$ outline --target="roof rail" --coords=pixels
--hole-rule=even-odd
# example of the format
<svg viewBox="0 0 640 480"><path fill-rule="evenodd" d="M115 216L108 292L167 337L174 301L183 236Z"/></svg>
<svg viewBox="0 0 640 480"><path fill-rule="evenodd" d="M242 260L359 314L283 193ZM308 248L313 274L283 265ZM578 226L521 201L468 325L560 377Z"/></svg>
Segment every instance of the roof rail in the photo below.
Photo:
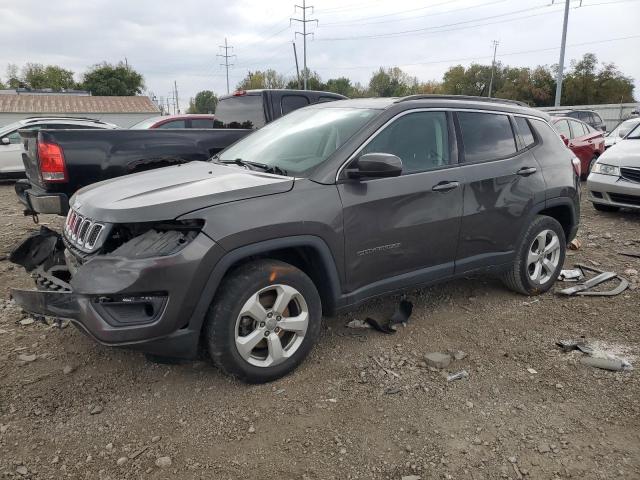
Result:
<svg viewBox="0 0 640 480"><path fill-rule="evenodd" d="M41 116L27 117L23 120L30 121L47 120L51 119L70 120L77 120L88 121L96 123L105 123L104 121L93 118L87 117L62 116L61 116L49 115L45 116Z"/></svg>
<svg viewBox="0 0 640 480"><path fill-rule="evenodd" d="M428 99L458 100L475 101L491 103L505 103L528 107L527 103L515 100L475 96L461 95L450 95L428 94L417 94L408 96L398 99L395 103L413 100Z"/></svg>

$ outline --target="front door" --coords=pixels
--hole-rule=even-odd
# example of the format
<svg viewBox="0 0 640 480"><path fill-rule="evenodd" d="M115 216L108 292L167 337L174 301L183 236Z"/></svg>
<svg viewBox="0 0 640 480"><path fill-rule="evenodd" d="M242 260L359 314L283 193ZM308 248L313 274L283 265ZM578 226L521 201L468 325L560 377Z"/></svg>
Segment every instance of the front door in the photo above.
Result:
<svg viewBox="0 0 640 480"><path fill-rule="evenodd" d="M337 185L343 206L347 283L347 290L351 292L367 286L372 287L372 294L414 283L431 281L452 274L459 230L462 201L462 194L455 150L452 146L452 121L449 113L432 111L410 111L397 117L374 136L355 157L367 153L389 153L398 156L403 161L403 174L399 177L364 180L347 180Z"/></svg>
<svg viewBox="0 0 640 480"><path fill-rule="evenodd" d="M0 173L12 173L24 171L24 166L22 160L22 156L23 149L20 134L16 131L4 136L10 143L6 144L0 138Z"/></svg>

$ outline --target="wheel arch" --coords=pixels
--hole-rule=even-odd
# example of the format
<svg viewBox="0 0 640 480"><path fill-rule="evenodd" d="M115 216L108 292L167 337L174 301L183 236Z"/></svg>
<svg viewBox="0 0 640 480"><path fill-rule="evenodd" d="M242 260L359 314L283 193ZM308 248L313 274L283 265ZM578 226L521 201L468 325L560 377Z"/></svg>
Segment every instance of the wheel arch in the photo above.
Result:
<svg viewBox="0 0 640 480"><path fill-rule="evenodd" d="M219 286L226 275L239 266L256 259L272 258L292 264L308 275L315 284L321 298L323 313L328 314L335 312L341 293L341 284L335 260L327 244L319 237L308 235L267 240L237 248L226 253L214 267L204 287L189 323L189 329L201 331L207 310L214 299Z"/></svg>
<svg viewBox="0 0 640 480"><path fill-rule="evenodd" d="M575 235L578 222L573 202L569 199L558 198L548 200L543 204L539 206L535 214L548 216L558 221L562 227L565 234L566 241L569 242Z"/></svg>

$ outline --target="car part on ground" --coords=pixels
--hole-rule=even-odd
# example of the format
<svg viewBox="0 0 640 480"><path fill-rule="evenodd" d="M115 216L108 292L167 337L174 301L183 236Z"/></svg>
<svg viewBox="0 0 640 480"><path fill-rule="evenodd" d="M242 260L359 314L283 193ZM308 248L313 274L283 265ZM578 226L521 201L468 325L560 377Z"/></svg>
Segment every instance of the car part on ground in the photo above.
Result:
<svg viewBox="0 0 640 480"><path fill-rule="evenodd" d="M633 366L628 360L601 348L597 346L588 344L585 340L562 340L555 343L565 353L569 353L573 351L579 351L585 355L580 358L580 363L596 368L612 371L629 371L633 370Z"/></svg>
<svg viewBox="0 0 640 480"><path fill-rule="evenodd" d="M505 276L505 284L517 292L535 296L549 290L563 266L566 244L576 236L579 216L579 179L574 170L572 153L566 149L543 112L496 99L419 95L401 99L383 98L321 103L291 113L239 141L209 162L192 162L110 180L80 190L74 195L62 235L63 249L52 251L55 266L62 256L66 271L41 269L36 273L45 277L36 291L13 290L14 299L28 312L66 318L102 344L131 347L156 356L194 358L203 337L214 362L226 372L250 382L263 382L281 377L300 365L318 337L321 317L356 307L371 298L481 272ZM37 253L27 244L26 258Z"/></svg>
<svg viewBox="0 0 640 480"><path fill-rule="evenodd" d="M614 272L609 272L581 264L574 265L583 272L583 277L585 271L595 272L597 275L582 282L574 286L560 290L558 294L569 296L577 295L582 296L614 296L620 294L628 288L629 284L628 280ZM613 279L618 279L619 283L612 289L605 291L596 291L592 289L599 285Z"/></svg>

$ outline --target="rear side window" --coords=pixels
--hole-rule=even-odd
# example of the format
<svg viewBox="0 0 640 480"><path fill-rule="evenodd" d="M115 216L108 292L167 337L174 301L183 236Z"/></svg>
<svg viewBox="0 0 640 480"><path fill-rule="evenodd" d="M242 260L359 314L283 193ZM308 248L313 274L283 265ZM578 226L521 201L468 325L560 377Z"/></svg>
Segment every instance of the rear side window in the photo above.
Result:
<svg viewBox="0 0 640 480"><path fill-rule="evenodd" d="M165 129L181 129L186 128L186 125L184 120L175 120L160 125L156 128Z"/></svg>
<svg viewBox="0 0 640 480"><path fill-rule="evenodd" d="M445 166L450 163L448 129L446 113L442 112L417 112L403 115L386 127L369 143L365 147L361 153L389 153L397 156L402 160L403 174L407 174L431 170Z"/></svg>
<svg viewBox="0 0 640 480"><path fill-rule="evenodd" d="M461 130L464 148L464 160L468 163L486 161L506 157L516 153L516 142L508 115L470 112L457 112Z"/></svg>
<svg viewBox="0 0 640 480"><path fill-rule="evenodd" d="M592 114L594 119L594 122L597 124L601 124L602 122L603 124L602 119L597 113L593 112Z"/></svg>
<svg viewBox="0 0 640 480"><path fill-rule="evenodd" d="M299 95L284 95L281 100L281 110L283 115L308 105L309 101L307 97Z"/></svg>
<svg viewBox="0 0 640 480"><path fill-rule="evenodd" d="M584 136L585 135L585 131L582 123L576 121L572 121L571 124L571 129L573 134L571 138L575 138Z"/></svg>
<svg viewBox="0 0 640 480"><path fill-rule="evenodd" d="M324 103L338 100L339 99L334 97L320 96L317 102L318 103Z"/></svg>
<svg viewBox="0 0 640 480"><path fill-rule="evenodd" d="M515 121L520 135L524 143L525 148L529 147L535 143L535 138L531 130L531 128L526 118L516 116Z"/></svg>
<svg viewBox="0 0 640 480"><path fill-rule="evenodd" d="M210 129L214 128L213 121L212 119L192 119L191 122L191 128L196 129Z"/></svg>
<svg viewBox="0 0 640 480"><path fill-rule="evenodd" d="M247 129L260 128L265 125L265 120L262 95L240 95L221 99L216 109L216 120L220 120L224 128L243 128Z"/></svg>
<svg viewBox="0 0 640 480"><path fill-rule="evenodd" d="M561 139L557 133L545 122L541 120L535 119L531 119L531 124L538 134L543 144L557 145L563 151L565 151L566 147ZM558 127L558 123L555 124L556 130Z"/></svg>

